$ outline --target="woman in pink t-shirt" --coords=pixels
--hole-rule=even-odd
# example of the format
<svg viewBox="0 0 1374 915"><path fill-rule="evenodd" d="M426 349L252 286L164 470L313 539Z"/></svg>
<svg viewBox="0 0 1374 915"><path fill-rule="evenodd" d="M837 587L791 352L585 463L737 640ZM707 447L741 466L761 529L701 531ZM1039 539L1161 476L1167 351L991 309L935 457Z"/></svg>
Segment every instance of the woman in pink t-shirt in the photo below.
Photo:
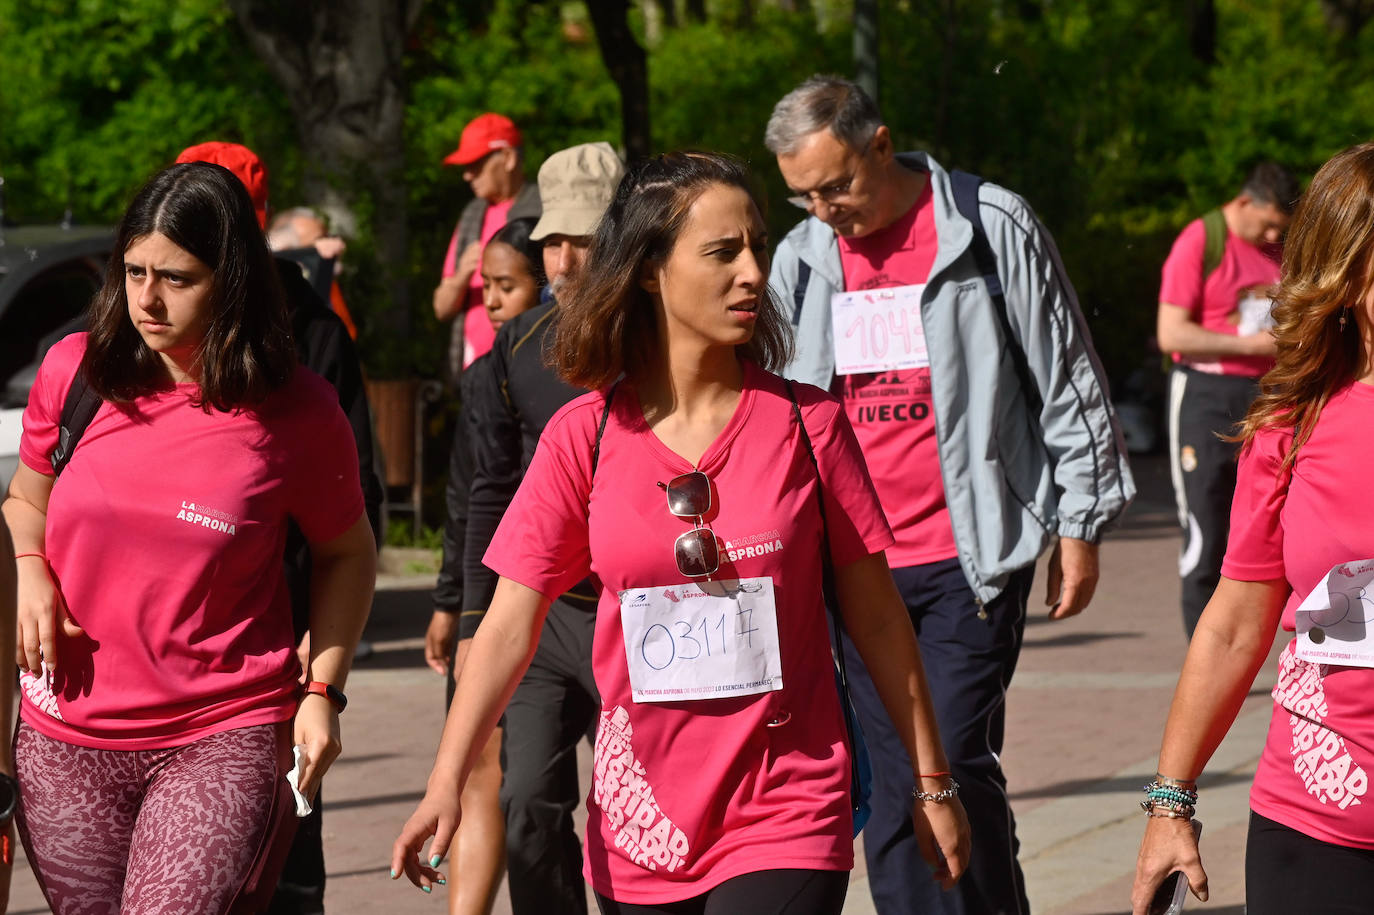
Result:
<svg viewBox="0 0 1374 915"><path fill-rule="evenodd" d="M45 355L25 413L21 460L2 510L13 532L18 565L17 655L23 699L14 752L23 799L17 819L29 860L53 912L226 912L274 889L275 874L265 865L273 838L290 843L293 803L285 777L296 748L301 794L310 797L340 750L338 715L346 701L341 690L369 607L374 575L374 545L363 507L353 438L332 387L295 363L285 301L249 196L235 175L215 164L175 164L152 178L132 201L117 230L113 255L91 309L90 332L68 336ZM302 691L282 559L288 521L297 523L311 546L313 573L309 681ZM64 404L84 381L94 412L72 449Z"/></svg>
<svg viewBox="0 0 1374 915"><path fill-rule="evenodd" d="M840 611L923 779L912 809L925 856L946 887L959 878L967 859L968 829L940 744L914 637L881 552L893 542L844 414L834 397L769 373L785 361L792 344L784 316L767 288L766 233L743 167L726 156L670 153L630 170L595 233L585 270L562 309L552 358L566 382L597 391L572 401L549 422L532 464L484 560L502 577L463 671L425 798L393 846L392 868L425 889L435 882L459 818L462 783L534 650L550 600L590 573L602 586L591 661L602 700L586 841L586 869L603 912L839 912L853 863L848 751L831 658L822 581L832 566ZM428 861L418 854L433 834Z"/></svg>
<svg viewBox="0 0 1374 915"><path fill-rule="evenodd" d="M1135 914L1142 915L1165 876L1181 870L1197 895L1206 899L1206 880L1191 822L1197 800L1196 780L1236 716L1279 627L1296 635L1282 652L1269 731L1250 796L1251 816L1246 855L1246 894L1249 913L1368 913L1374 893L1374 798L1366 797L1374 761L1374 640L1369 634L1374 598L1374 493L1368 484L1368 444L1374 423L1374 143L1342 151L1320 169L1295 213L1285 248L1281 285L1275 303L1277 359L1241 428L1242 450L1223 575L1192 640L1167 722L1157 776L1146 788L1147 825L1132 896Z"/></svg>

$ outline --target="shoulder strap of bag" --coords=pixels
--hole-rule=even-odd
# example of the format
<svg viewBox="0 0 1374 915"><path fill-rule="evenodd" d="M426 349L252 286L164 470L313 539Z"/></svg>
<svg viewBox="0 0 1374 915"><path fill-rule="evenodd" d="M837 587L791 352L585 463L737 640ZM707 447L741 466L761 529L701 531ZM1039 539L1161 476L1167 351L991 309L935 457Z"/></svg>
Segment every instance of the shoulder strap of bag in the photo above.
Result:
<svg viewBox="0 0 1374 915"><path fill-rule="evenodd" d="M983 278L994 307L1013 366L1032 415L1038 418L1043 406L1043 400L1030 372L1025 353L1010 324L1004 290L997 272L997 262L983 227L978 198L979 188L983 181L979 176L955 169L950 174L955 205L959 213L971 223L973 231L972 252L979 271Z"/></svg>
<svg viewBox="0 0 1374 915"><path fill-rule="evenodd" d="M77 445L103 401L89 386L84 372L78 367L65 397L59 427L59 441L51 456L51 461L55 475L59 475L69 462Z"/></svg>
<svg viewBox="0 0 1374 915"><path fill-rule="evenodd" d="M797 267L797 277L793 292L793 301L794 309L791 323L795 326L799 326L800 318L804 300L811 276L812 268L805 260L798 260Z"/></svg>
<svg viewBox="0 0 1374 915"><path fill-rule="evenodd" d="M601 443L611 410L616 391L620 383L618 379L610 388L606 395L592 454L591 465L591 477L594 478L599 459Z"/></svg>
<svg viewBox="0 0 1374 915"><path fill-rule="evenodd" d="M824 599L831 618L838 682L842 693L841 702L850 752L851 770L851 802L857 810L863 795L855 736L854 710L849 695L849 687L842 640L843 624L839 610L833 563L830 556L828 530L823 492L823 484L818 462L791 381L783 378L802 442L815 472L817 481L817 502L823 529L822 552L822 583Z"/></svg>
<svg viewBox="0 0 1374 915"><path fill-rule="evenodd" d="M1204 253L1202 277L1204 281L1219 267L1224 255L1227 233L1224 215L1221 209L1217 207L1203 215L1202 220L1204 228Z"/></svg>

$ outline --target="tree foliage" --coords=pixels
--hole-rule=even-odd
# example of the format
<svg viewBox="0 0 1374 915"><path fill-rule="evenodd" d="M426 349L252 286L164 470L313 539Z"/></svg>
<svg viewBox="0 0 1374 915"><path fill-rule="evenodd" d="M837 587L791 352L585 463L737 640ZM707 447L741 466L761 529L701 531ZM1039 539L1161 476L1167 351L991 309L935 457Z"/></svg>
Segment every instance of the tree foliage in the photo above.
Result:
<svg viewBox="0 0 1374 915"><path fill-rule="evenodd" d="M575 143L645 133L642 149L712 148L740 155L752 164L770 201L769 224L775 238L797 220L760 138L775 99L813 71L856 74L851 48L854 0L634 0L428 0L382 75L404 106L397 174L409 243L404 252L379 256L375 225L398 206L374 191L376 176L340 168L316 181L328 141L302 127L316 84L288 92L277 61L265 67L226 0L0 0L0 165L11 219L55 221L69 205L81 221L111 221L140 182L187 144L211 138L240 140L261 153L271 169L274 202L285 205L347 199L358 227L344 288L368 331L361 349L375 370L402 365L423 373L436 369L445 335L424 309L458 212L470 194L457 171L440 166L467 120L486 109L507 113L523 128L529 177L548 153ZM1025 195L1056 236L1108 367L1117 379L1147 358L1161 263L1173 238L1187 221L1233 194L1250 163L1272 157L1307 175L1336 150L1367 138L1374 115L1374 2L1354 0L877 0L880 103L901 147L929 149L942 163L980 173ZM414 333L399 339L386 318L400 298L378 278L381 263L400 268L409 281ZM629 125L624 64L638 47L647 63L643 126ZM303 5L233 1L276 16L309 15ZM403 0L348 0L348 5L384 12L405 8ZM363 17L334 17L329 29L360 28Z"/></svg>

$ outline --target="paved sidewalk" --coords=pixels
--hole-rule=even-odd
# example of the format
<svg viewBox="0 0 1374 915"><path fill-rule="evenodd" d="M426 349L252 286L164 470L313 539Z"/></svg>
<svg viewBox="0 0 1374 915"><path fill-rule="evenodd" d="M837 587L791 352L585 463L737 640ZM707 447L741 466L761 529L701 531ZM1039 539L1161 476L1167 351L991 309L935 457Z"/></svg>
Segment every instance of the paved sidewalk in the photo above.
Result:
<svg viewBox="0 0 1374 915"><path fill-rule="evenodd" d="M1037 915L1111 915L1128 912L1129 886L1144 816L1138 811L1139 787L1152 774L1167 707L1185 649L1177 603L1176 555L1179 541L1165 466L1160 457L1133 460L1143 492L1123 529L1110 536L1101 550L1102 582L1090 609L1080 618L1055 624L1045 619L1042 584L1037 584L1020 665L1010 693L1005 765L1017 818L1030 899ZM443 682L422 664L421 637L429 616L427 578L411 574L382 578L367 635L377 649L371 658L358 664L349 682L350 706L344 718L344 754L326 781L325 835L329 877L327 911L332 915L439 913L446 910L441 892L428 898L403 881L387 880L389 848L400 826L422 794L442 723ZM1213 897L1205 907L1190 899L1189 910L1243 913L1242 865L1248 785L1264 738L1274 664L1266 664L1237 722L1202 781L1199 817L1206 825L1202 848ZM19 915L46 912L22 855L16 865L10 912ZM853 877L846 913L872 913L862 864ZM497 912L510 911L503 892Z"/></svg>

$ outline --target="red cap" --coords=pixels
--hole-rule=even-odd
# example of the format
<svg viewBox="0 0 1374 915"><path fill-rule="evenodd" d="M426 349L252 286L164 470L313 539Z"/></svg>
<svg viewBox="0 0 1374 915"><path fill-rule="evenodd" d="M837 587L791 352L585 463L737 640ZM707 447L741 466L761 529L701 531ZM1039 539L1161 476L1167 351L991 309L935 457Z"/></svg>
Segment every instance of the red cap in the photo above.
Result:
<svg viewBox="0 0 1374 915"><path fill-rule="evenodd" d="M268 193L267 172L259 157L251 150L239 144L219 141L211 141L192 146L182 151L176 159L176 163L204 162L219 165L234 173L247 189L251 198L261 227L265 230Z"/></svg>
<svg viewBox="0 0 1374 915"><path fill-rule="evenodd" d="M468 123L462 132L459 147L442 161L445 165L469 166L494 150L521 146L521 134L511 120L502 115L489 112L478 116Z"/></svg>

